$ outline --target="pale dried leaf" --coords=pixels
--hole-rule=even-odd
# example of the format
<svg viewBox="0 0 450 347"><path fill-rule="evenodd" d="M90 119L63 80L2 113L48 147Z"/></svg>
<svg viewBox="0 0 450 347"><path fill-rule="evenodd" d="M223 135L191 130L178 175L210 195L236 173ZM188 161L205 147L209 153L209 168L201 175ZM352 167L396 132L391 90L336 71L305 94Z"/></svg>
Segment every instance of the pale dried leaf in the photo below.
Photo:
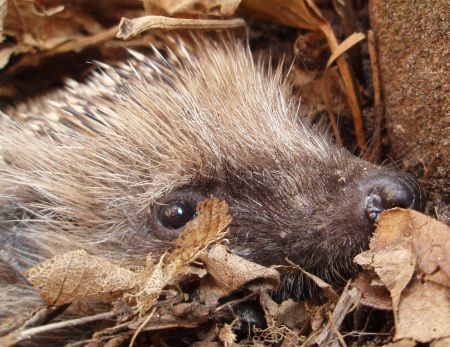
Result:
<svg viewBox="0 0 450 347"><path fill-rule="evenodd" d="M136 296L138 309L142 315L148 311L157 300L165 286L173 280L177 270L177 264L173 263L165 265L164 260L165 256L163 256L157 265L151 267L151 271L146 270L143 279L139 280L144 282L140 286L140 290Z"/></svg>
<svg viewBox="0 0 450 347"><path fill-rule="evenodd" d="M231 221L231 217L228 214L228 204L224 201L220 201L214 196L204 200L197 205L197 217L188 223L175 242L175 247L173 251L161 257L158 265L154 266L151 261L147 260L147 267L140 281L138 293L136 297L138 309L142 315L150 309L159 296L164 287L170 284L175 284L188 269L189 264L197 258L201 252L211 244L221 239L226 233L226 229Z"/></svg>
<svg viewBox="0 0 450 347"><path fill-rule="evenodd" d="M319 20L310 9L305 0L272 1L260 0L243 0L241 7L244 10L250 15L285 25L314 31L319 29Z"/></svg>
<svg viewBox="0 0 450 347"><path fill-rule="evenodd" d="M19 44L30 45L38 49L42 50L55 47L58 43L69 41L74 38L78 37L84 26L77 21L81 18L80 10L75 7L67 8L59 6L46 8L38 4L34 1L25 1L21 0L14 3L14 11L9 11L8 15L5 19L5 29L9 36L13 36Z"/></svg>
<svg viewBox="0 0 450 347"><path fill-rule="evenodd" d="M380 281L375 279L375 276L368 272L362 272L358 274L357 278L352 281L350 285L353 287L358 288L362 294L361 300L361 304L375 308L381 310L392 310L392 303L389 291L387 289Z"/></svg>
<svg viewBox="0 0 450 347"><path fill-rule="evenodd" d="M83 250L77 250L54 257L35 266L26 272L26 278L39 292L45 302L51 305L60 305L82 300L89 297L104 294L111 294L130 289L136 284L137 276L135 272L125 269L99 257L89 255Z"/></svg>
<svg viewBox="0 0 450 347"><path fill-rule="evenodd" d="M384 347L414 347L416 346L416 342L410 339L404 339L384 345Z"/></svg>
<svg viewBox="0 0 450 347"><path fill-rule="evenodd" d="M155 6L170 16L177 16L181 14L196 14L222 16L230 16L234 14L241 1L242 0L170 0L146 0L146 8Z"/></svg>
<svg viewBox="0 0 450 347"><path fill-rule="evenodd" d="M291 329L295 329L297 331L302 331L306 325L310 322L311 318L310 313L306 309L305 302L296 302L291 299L289 299L282 302L279 307L277 320L276 323L278 327L284 325Z"/></svg>
<svg viewBox="0 0 450 347"><path fill-rule="evenodd" d="M416 260L411 248L411 246L407 241L403 244L394 246L378 252L374 256L374 261L375 271L382 281L390 291L394 310L397 309L401 294L408 284L414 273Z"/></svg>
<svg viewBox="0 0 450 347"><path fill-rule="evenodd" d="M357 263L366 267L372 267L391 293L394 312L397 308L399 303L401 293L411 279L415 270L416 260L411 243L412 239L409 232L404 228L405 222L404 216L395 214L390 218L391 214L386 210L381 217L376 232L370 242L370 250L362 253L354 259Z"/></svg>
<svg viewBox="0 0 450 347"><path fill-rule="evenodd" d="M245 26L245 22L243 19L237 18L225 20L201 19L169 18L171 17L157 16L154 15L150 16L146 16L132 19L122 18L119 27L116 37L127 40L145 31L152 30L169 30L192 29L202 30L206 29L211 30L211 29L218 30L236 28Z"/></svg>
<svg viewBox="0 0 450 347"><path fill-rule="evenodd" d="M363 33L354 33L348 37L335 48L332 53L327 63L326 68L328 68L335 60L349 49L361 41L366 37Z"/></svg>
<svg viewBox="0 0 450 347"><path fill-rule="evenodd" d="M450 337L450 303L448 297L448 290L443 286L430 282L421 283L418 279L414 284L407 289L401 299L398 311L398 317L396 325L396 330L395 339L403 339L410 338L416 341L424 343L443 338Z"/></svg>
<svg viewBox="0 0 450 347"><path fill-rule="evenodd" d="M450 228L435 220L416 211L395 208L382 213L377 229L370 243L370 250L356 257L355 261L368 268L372 267L391 293L396 329L395 339L411 339L423 343L450 336L450 308L448 300L448 278L447 270L449 265L448 256L448 243L450 239Z"/></svg>
<svg viewBox="0 0 450 347"><path fill-rule="evenodd" d="M179 236L175 242L175 250L168 256L168 261L177 260L182 260L186 265L198 257L199 253L212 243L216 242L224 237L226 233L226 229L231 222L231 218L228 213L228 204L224 201L219 201L216 197L211 197L200 202L197 206L197 217L188 223L183 231Z"/></svg>
<svg viewBox="0 0 450 347"><path fill-rule="evenodd" d="M261 306L263 309L265 316L266 321L268 326L274 325L278 317L279 309L280 305L275 302L266 291L261 291L259 298L260 300Z"/></svg>
<svg viewBox="0 0 450 347"><path fill-rule="evenodd" d="M446 347L450 346L450 337L446 338L445 338L434 340L432 343L431 341L430 347Z"/></svg>
<svg viewBox="0 0 450 347"><path fill-rule="evenodd" d="M1 69L6 66L12 56L20 53L24 53L30 51L30 47L28 47L20 45L13 45L15 46L6 47L0 50L0 69Z"/></svg>
<svg viewBox="0 0 450 347"><path fill-rule="evenodd" d="M233 331L232 325L228 324L224 324L222 328L219 331L218 335L218 339L223 343L225 347L229 347L233 346L236 340L236 336Z"/></svg>
<svg viewBox="0 0 450 347"><path fill-rule="evenodd" d="M0 0L0 43L3 42L4 38L4 20L7 14L8 10L8 5L7 0Z"/></svg>
<svg viewBox="0 0 450 347"><path fill-rule="evenodd" d="M250 289L260 290L263 289L272 289L277 287L280 282L280 275L278 271L260 265L249 261L236 255L229 253L225 247L221 245L216 245L207 253L202 253L199 259L204 262L209 275L202 283L199 289L200 295L204 300L213 301L232 292L233 291L246 285Z"/></svg>
<svg viewBox="0 0 450 347"><path fill-rule="evenodd" d="M450 229L447 225L427 216L411 210L409 214L413 238L413 245L418 258L418 264L421 270L427 274L429 279L446 286L450 288Z"/></svg>

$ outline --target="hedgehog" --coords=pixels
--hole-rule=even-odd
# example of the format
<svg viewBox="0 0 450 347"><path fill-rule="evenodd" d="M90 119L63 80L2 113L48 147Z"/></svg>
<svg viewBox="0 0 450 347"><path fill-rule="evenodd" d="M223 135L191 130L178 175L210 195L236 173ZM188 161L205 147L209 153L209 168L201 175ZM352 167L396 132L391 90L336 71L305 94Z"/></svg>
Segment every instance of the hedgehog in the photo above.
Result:
<svg viewBox="0 0 450 347"><path fill-rule="evenodd" d="M372 164L335 145L328 136L313 126L301 113L299 102L291 95L291 86L281 67L273 68L253 57L248 44L232 39L224 41L203 41L195 51L180 46L181 58L170 62L157 51L149 55L131 51L130 61L113 67L99 62L99 69L84 83L68 80L65 88L2 111L0 182L0 296L3 302L0 316L9 316L40 304L39 299L23 278L23 272L42 261L62 253L80 249L123 266L142 265L148 253L161 254L169 249L187 222L194 218L196 203L211 195L227 201L233 218L227 236L229 248L236 254L262 265L284 264L286 258L331 283L337 283L355 274L352 258L367 248L374 224L383 210L394 207L422 209L425 199L416 179L408 174ZM283 297L300 297L304 291L301 275L284 273L279 291Z"/></svg>

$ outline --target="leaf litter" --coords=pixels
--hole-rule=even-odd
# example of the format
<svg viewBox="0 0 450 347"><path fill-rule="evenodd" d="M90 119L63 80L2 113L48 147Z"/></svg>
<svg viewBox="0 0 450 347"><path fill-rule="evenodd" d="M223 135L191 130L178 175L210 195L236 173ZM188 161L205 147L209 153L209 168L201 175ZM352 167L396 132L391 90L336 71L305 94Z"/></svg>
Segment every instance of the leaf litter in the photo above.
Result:
<svg viewBox="0 0 450 347"><path fill-rule="evenodd" d="M446 225L412 210L405 210L397 208L383 212L375 234L370 243L370 250L356 256L355 261L369 271L373 271L388 290L391 298L396 330L394 340L409 339L424 343L450 337L450 305L449 300L450 276L449 268L450 246L450 230Z"/></svg>
<svg viewBox="0 0 450 347"><path fill-rule="evenodd" d="M349 283L339 296L325 282L311 275L322 290L325 298L321 303L308 300L297 302L291 299L278 303L271 297L270 289L276 289L280 282L280 272L290 269L303 270L294 264L269 268L250 262L231 253L225 246L227 228L231 220L226 202L211 197L198 205L196 218L190 222L177 240L173 251L165 254L156 262L149 254L146 267L125 268L80 250L62 254L39 264L26 273L27 278L50 307L69 305L85 301L92 305L94 301L108 302L112 310L95 315L28 328L19 327L0 339L4 345L13 345L33 336L66 327L81 325L98 320L114 321L112 325L94 331L86 343L102 344L108 341L127 341L140 342L139 337L157 331L163 336L173 329L196 329L208 327L214 331L208 339L230 346L237 342L236 322L244 317L236 315L233 309L246 302L257 303L263 312L265 325L251 327L247 341L256 345L342 345L346 334L344 321L360 307L368 307L394 313L395 334L384 341L438 342L450 336L450 316L448 305L449 277L448 272L449 228L434 219L411 210L393 209L383 213L368 250L354 258L364 269L356 279ZM239 299L224 301L231 294L244 291L248 294ZM194 289L182 290L184 282L195 283Z"/></svg>

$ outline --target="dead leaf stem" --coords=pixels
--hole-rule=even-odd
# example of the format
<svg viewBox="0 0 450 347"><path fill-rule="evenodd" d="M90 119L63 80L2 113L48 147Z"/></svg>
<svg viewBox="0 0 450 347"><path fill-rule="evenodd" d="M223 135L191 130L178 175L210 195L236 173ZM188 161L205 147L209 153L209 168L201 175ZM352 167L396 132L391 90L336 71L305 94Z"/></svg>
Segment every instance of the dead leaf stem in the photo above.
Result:
<svg viewBox="0 0 450 347"><path fill-rule="evenodd" d="M150 320L153 316L156 311L157 307L153 307L152 311L151 311L142 323L138 328L133 335L129 344L129 347L133 347L134 344L137 337L142 330L145 326Z"/></svg>
<svg viewBox="0 0 450 347"><path fill-rule="evenodd" d="M0 339L0 346L10 346L21 342L29 339L33 336L38 334L50 332L59 329L77 326L82 325L96 321L110 319L115 317L116 313L112 311L110 311L90 316L69 320L48 324L41 326L31 328L24 330L14 331L6 336Z"/></svg>
<svg viewBox="0 0 450 347"><path fill-rule="evenodd" d="M246 25L245 21L240 18L225 20L195 19L175 18L160 16L145 16L133 19L122 18L119 25L119 30L116 37L126 40L131 38L147 30L176 30L185 29L208 30L208 29L221 30L243 27Z"/></svg>
<svg viewBox="0 0 450 347"><path fill-rule="evenodd" d="M347 347L347 345L342 335L339 331L339 330L336 326L333 320L333 316L330 311L329 313L328 311L327 315L331 330L333 331L338 340L340 345L343 347Z"/></svg>
<svg viewBox="0 0 450 347"><path fill-rule="evenodd" d="M376 50L376 45L373 31L369 29L368 34L368 47L370 59L373 86L374 100L374 116L375 120L374 139L375 144L370 156L371 162L379 163L381 156L381 125L383 112L381 96L381 88L379 66L378 58Z"/></svg>

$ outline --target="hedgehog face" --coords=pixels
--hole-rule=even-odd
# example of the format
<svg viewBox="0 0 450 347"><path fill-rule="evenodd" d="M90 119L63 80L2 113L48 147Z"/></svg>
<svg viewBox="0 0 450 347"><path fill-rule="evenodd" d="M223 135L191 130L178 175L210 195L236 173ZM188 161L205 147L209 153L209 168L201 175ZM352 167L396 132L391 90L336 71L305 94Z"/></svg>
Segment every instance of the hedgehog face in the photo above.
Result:
<svg viewBox="0 0 450 347"><path fill-rule="evenodd" d="M124 265L141 265L148 253L161 254L170 247L185 223L193 217L196 203L212 194L228 201L233 218L228 236L231 248L240 255L265 265L282 264L287 257L307 269L332 281L350 273L352 257L367 247L373 223L383 209L395 206L420 207L423 201L418 184L408 176L390 172L365 162L334 146L324 135L317 132L298 113L299 106L288 97L289 87L282 79L280 70L266 72L262 65L253 61L248 49L232 41L224 49L208 43L180 66L164 66L165 62L135 54L134 67L105 68L83 85L70 81L66 90L8 111L12 117L23 114L40 122L38 132L10 122L1 139L5 161L0 173L0 198L5 222L0 233L3 261L20 270L57 254L80 248Z"/></svg>
<svg viewBox="0 0 450 347"><path fill-rule="evenodd" d="M335 155L326 161L322 158L309 158L305 167L305 157L295 158L293 162L285 163L272 161L255 153L254 164L248 162L242 167L222 167L222 177L210 175L166 195L155 211L156 218L150 229L153 233L175 237L183 227L166 227L166 212L174 212L176 224L188 216L194 216L193 208L197 202L212 194L224 199L229 203L233 219L227 238L234 252L246 258L264 265L285 264L287 258L320 277L334 284L340 283L355 272L356 268L352 261L353 257L367 248L375 222L382 211L395 206L422 209L424 200L416 180L408 175L383 169L358 159L345 151L334 148ZM284 295L301 297L304 286L299 284L299 276L289 275L284 277Z"/></svg>

